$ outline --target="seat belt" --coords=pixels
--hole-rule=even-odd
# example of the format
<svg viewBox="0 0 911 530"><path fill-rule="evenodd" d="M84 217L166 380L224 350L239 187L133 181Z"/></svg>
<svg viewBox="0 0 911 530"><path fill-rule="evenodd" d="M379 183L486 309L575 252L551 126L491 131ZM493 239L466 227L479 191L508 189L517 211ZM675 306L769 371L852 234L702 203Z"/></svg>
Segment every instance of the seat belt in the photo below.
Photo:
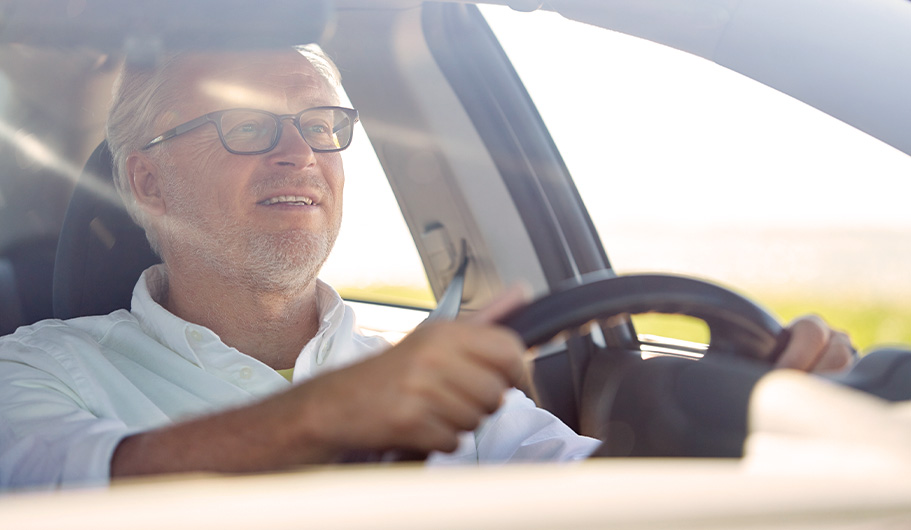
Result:
<svg viewBox="0 0 911 530"><path fill-rule="evenodd" d="M453 320L458 316L463 297L465 278L467 267L469 261L467 253L467 243L463 238L458 263L458 267L452 279L440 299L437 306L429 315L424 322L428 322L438 320Z"/></svg>
<svg viewBox="0 0 911 530"><path fill-rule="evenodd" d="M467 253L467 243L463 238L459 260L459 265L452 279L440 299L437 306L421 324L438 320L451 321L458 316L463 296L465 276L469 259ZM351 460L361 462L374 462L373 458L378 458L383 462L425 462L429 453L413 450L395 450L381 453L371 452L367 455L368 460ZM360 458L364 455L354 455L355 458Z"/></svg>

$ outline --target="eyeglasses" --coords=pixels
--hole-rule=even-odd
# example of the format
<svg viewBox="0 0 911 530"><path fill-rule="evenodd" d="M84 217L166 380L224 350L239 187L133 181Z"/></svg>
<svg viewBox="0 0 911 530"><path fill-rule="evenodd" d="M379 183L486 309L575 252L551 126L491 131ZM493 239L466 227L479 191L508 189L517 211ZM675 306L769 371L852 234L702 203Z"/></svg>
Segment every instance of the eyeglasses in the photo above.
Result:
<svg viewBox="0 0 911 530"><path fill-rule="evenodd" d="M334 152L346 149L351 143L354 125L358 120L358 112L354 109L331 106L325 106L306 109L294 115L277 115L266 111L253 109L227 109L206 114L167 131L151 140L143 149L148 149L156 145L209 123L213 123L226 150L234 154L262 154L270 151L278 145L282 131L282 120L290 119L305 141L314 152Z"/></svg>

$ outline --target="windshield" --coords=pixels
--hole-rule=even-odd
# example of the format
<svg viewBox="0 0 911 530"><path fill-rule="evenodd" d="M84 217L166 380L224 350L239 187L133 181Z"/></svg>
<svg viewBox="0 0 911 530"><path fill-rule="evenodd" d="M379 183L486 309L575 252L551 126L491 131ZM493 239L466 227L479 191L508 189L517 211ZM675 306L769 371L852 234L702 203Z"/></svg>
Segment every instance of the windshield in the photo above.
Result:
<svg viewBox="0 0 911 530"><path fill-rule="evenodd" d="M911 340L911 330L901 324L911 318L911 279L903 267L911 256L911 218L906 199L911 191L911 157L799 101L703 59L644 40L570 21L550 12L519 13L492 6L483 12L521 77L566 162L615 269L621 273L657 271L694 275L732 286L770 308L784 320L809 311L821 313L834 327L849 330L857 346Z"/></svg>

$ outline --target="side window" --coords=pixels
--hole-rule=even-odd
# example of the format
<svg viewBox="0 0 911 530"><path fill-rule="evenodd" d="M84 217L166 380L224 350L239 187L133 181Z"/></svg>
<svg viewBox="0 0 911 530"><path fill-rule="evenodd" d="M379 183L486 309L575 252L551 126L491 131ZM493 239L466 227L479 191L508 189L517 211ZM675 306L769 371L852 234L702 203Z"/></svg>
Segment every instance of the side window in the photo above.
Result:
<svg viewBox="0 0 911 530"><path fill-rule="evenodd" d="M911 275L906 268L911 258L911 210L906 205L911 189L911 157L797 100L701 58L637 38L570 21L550 12L521 14L493 6L483 11L535 102L573 176L614 268L620 273L655 271L699 276L731 287L767 306L784 321L811 311L822 315L833 327L848 330L859 349L884 342L911 342ZM664 329L648 329L636 322L638 332L664 334ZM523 24L509 23L517 15Z"/></svg>
<svg viewBox="0 0 911 530"><path fill-rule="evenodd" d="M427 311L435 306L434 298L412 238L380 164L362 126L358 123L351 146L342 154L345 171L344 211L341 230L335 246L320 275L321 279L333 286L354 308L358 318L358 323L365 331L378 333L395 342L427 316ZM369 120L369 116L362 116L362 120Z"/></svg>

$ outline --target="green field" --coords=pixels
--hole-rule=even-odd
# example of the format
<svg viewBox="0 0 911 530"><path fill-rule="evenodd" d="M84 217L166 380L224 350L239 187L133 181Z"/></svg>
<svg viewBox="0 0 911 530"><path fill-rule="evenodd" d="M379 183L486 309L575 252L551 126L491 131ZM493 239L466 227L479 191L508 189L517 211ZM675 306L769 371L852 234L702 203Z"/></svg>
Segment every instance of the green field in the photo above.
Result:
<svg viewBox="0 0 911 530"><path fill-rule="evenodd" d="M848 332L856 348L861 352L875 345L900 344L911 346L911 300L905 303L888 300L873 300L857 301L846 298L820 297L807 301L790 297L777 297L765 301L766 305L785 322L801 314L814 313L824 318L833 328Z"/></svg>
<svg viewBox="0 0 911 530"><path fill-rule="evenodd" d="M817 293L765 296L761 303L784 323L800 315L814 313L824 318L832 328L848 332L856 348L861 352L875 345L894 344L911 345L911 299L906 303L890 300L872 300L866 297L853 298L828 296ZM706 343L708 337L707 327L701 322L694 319L662 315L638 315L634 320L638 332ZM434 307L435 303L428 288L386 285L378 286L374 285L366 288L342 288L338 290L346 298L373 300L401 305L428 308Z"/></svg>
<svg viewBox="0 0 911 530"><path fill-rule="evenodd" d="M768 296L762 303L785 324L798 316L812 313L821 316L832 328L847 332L850 336L854 345L860 352L877 345L911 345L911 301L904 303L883 300L875 301L858 301L847 298L821 297ZM646 314L633 317L638 333L665 336L698 342L707 342L708 330L704 323L694 319L674 316Z"/></svg>
<svg viewBox="0 0 911 530"><path fill-rule="evenodd" d="M429 309L435 308L436 303L429 286L424 288L411 286L383 285L370 285L357 287L345 286L336 288L340 295L347 300L354 300L373 301L383 303Z"/></svg>

